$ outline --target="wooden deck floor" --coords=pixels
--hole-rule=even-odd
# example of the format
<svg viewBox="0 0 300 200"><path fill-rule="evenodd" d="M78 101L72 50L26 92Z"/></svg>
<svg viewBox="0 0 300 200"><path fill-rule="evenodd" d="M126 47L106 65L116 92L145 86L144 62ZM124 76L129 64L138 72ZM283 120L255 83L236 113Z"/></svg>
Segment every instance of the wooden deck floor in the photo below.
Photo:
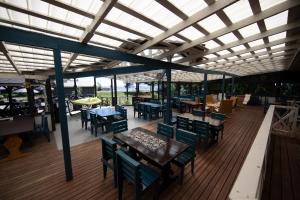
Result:
<svg viewBox="0 0 300 200"><path fill-rule="evenodd" d="M54 143L48 143L43 140L37 142L34 146L28 150L32 152L31 156L8 162L0 163L0 199L91 199L117 199L117 190L113 188L112 174L110 170L107 180L103 180L102 173L102 166L100 160L100 144L99 140L72 147L71 150L74 178L71 182L65 182L62 152L57 150ZM235 111L230 118L226 120L225 126L224 137L219 143L213 146L206 152L198 151L195 163L195 174L191 175L190 170L190 166L186 166L184 182L181 186L178 182L174 182L161 194L160 199L226 199L256 134L264 116L262 107L247 107ZM124 199L132 199L132 186L124 183ZM144 128L156 131L156 125L152 124Z"/></svg>
<svg viewBox="0 0 300 200"><path fill-rule="evenodd" d="M270 146L271 147L269 153L268 157L268 161L266 175L263 192L262 199L267 200L271 199L274 200L287 200L300 199L300 144L294 139L282 136L272 135Z"/></svg>

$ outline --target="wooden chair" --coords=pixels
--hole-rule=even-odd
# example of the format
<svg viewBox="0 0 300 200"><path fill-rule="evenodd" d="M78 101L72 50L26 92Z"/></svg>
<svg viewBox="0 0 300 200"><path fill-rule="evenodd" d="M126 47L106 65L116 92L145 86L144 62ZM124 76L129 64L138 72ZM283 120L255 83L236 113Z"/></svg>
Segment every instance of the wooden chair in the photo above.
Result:
<svg viewBox="0 0 300 200"><path fill-rule="evenodd" d="M192 109L192 114L196 116L204 117L205 115L205 111L203 111L199 109L194 109L193 111Z"/></svg>
<svg viewBox="0 0 300 200"><path fill-rule="evenodd" d="M177 123L176 128L179 129L189 130L189 119L185 117L183 117L177 116Z"/></svg>
<svg viewBox="0 0 300 200"><path fill-rule="evenodd" d="M90 112L91 129L91 134L95 133L95 136L97 136L97 132L99 126L100 127L102 128L102 133L104 133L104 127L107 123L104 119L98 120L97 117L96 113Z"/></svg>
<svg viewBox="0 0 300 200"><path fill-rule="evenodd" d="M118 196L118 200L122 200L123 187L123 183L124 179L125 179L134 186L134 199L139 200L137 199L141 199L142 193L143 193L151 188L155 187L154 198L154 199L158 199L160 174L151 168L135 160L129 156L122 150L117 150L116 152L117 168L117 176Z"/></svg>
<svg viewBox="0 0 300 200"><path fill-rule="evenodd" d="M175 158L174 163L175 164L180 167L180 181L181 185L183 183L184 171L185 166L190 162L191 162L191 171L193 175L194 173L194 159L196 155L195 154L195 150L197 143L198 137L195 133L181 129L177 129L176 132L176 140L178 141L189 145L188 149Z"/></svg>
<svg viewBox="0 0 300 200"><path fill-rule="evenodd" d="M107 168L110 168L113 172L114 182L114 186L117 187L117 177L116 160L116 156L117 144L115 141L102 137L100 139L102 143L102 156L101 160L103 164L103 175L104 179L106 178L107 170Z"/></svg>
<svg viewBox="0 0 300 200"><path fill-rule="evenodd" d="M159 134L165 136L169 138L173 138L173 127L169 125L161 123L158 123L157 134Z"/></svg>
<svg viewBox="0 0 300 200"><path fill-rule="evenodd" d="M207 95L206 98L206 103L209 104L213 104L214 102L214 100L212 96L211 95Z"/></svg>
<svg viewBox="0 0 300 200"><path fill-rule="evenodd" d="M220 104L220 108L215 110L218 112L221 113L226 115L226 116L232 113L232 100L222 100Z"/></svg>
<svg viewBox="0 0 300 200"><path fill-rule="evenodd" d="M235 108L237 104L237 97L236 96L232 96L231 95L230 100L232 100L232 108Z"/></svg>
<svg viewBox="0 0 300 200"><path fill-rule="evenodd" d="M217 142L218 140L218 136L221 131L221 139L223 139L223 136L224 124L220 125L222 126L217 127L213 127L212 129L217 137ZM213 112L212 114L211 112L211 117L214 119L216 119L224 121L226 116L224 114L220 113Z"/></svg>
<svg viewBox="0 0 300 200"><path fill-rule="evenodd" d="M85 109L81 109L81 114L82 128L85 126L85 129L87 129L88 122L90 121L90 116L88 112L89 111Z"/></svg>
<svg viewBox="0 0 300 200"><path fill-rule="evenodd" d="M112 124L112 128L113 134L115 134L123 132L128 130L128 125L127 120L120 120L122 121L113 122ZM126 146L125 143L118 139L114 138L113 140L118 143L118 144L122 146Z"/></svg>
<svg viewBox="0 0 300 200"><path fill-rule="evenodd" d="M197 134L199 139L202 140L203 140L204 146L205 151L207 149L209 144L210 134L209 124L210 123L201 121L195 120L192 121L193 132Z"/></svg>

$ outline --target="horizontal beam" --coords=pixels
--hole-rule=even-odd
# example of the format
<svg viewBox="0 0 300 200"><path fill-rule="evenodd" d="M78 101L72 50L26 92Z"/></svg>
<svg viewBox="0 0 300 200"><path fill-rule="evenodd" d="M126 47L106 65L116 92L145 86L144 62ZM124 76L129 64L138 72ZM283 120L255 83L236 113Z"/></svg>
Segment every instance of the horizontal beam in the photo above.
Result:
<svg viewBox="0 0 300 200"><path fill-rule="evenodd" d="M52 49L59 49L62 51L70 52L98 57L101 57L114 60L118 60L147 65L150 66L157 66L162 69L167 67L171 68L173 67L180 68L183 70L189 66L172 63L144 57L124 52L118 51L81 43L51 36L45 35L39 33L31 32L10 27L0 26L0 41L11 42L11 43L20 44L38 47ZM217 74L223 74L223 72L219 72L206 70L202 70L202 73Z"/></svg>

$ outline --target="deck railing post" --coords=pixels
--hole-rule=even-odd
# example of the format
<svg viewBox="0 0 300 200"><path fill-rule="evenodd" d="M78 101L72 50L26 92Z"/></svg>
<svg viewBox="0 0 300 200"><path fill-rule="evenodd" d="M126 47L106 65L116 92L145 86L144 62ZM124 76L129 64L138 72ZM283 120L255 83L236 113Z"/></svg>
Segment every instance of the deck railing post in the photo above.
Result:
<svg viewBox="0 0 300 200"><path fill-rule="evenodd" d="M113 85L113 79L111 79L111 103L113 107L114 105L114 98Z"/></svg>
<svg viewBox="0 0 300 200"><path fill-rule="evenodd" d="M97 88L96 81L96 77L94 75L94 96L97 97Z"/></svg>
<svg viewBox="0 0 300 200"><path fill-rule="evenodd" d="M225 74L223 74L222 85L222 100L224 100L224 96L225 84Z"/></svg>
<svg viewBox="0 0 300 200"><path fill-rule="evenodd" d="M235 92L234 80L234 76L232 76L232 80L230 81L232 81L231 86L231 96L234 96Z"/></svg>
<svg viewBox="0 0 300 200"><path fill-rule="evenodd" d="M203 101L203 105L202 110L205 111L206 109L205 110L206 106L206 102L207 88L207 73L204 73L204 79L203 83L204 81L203 88L203 97L204 95Z"/></svg>
<svg viewBox="0 0 300 200"><path fill-rule="evenodd" d="M53 50L54 55L55 71L56 84L57 90L58 99L59 107L59 115L61 131L63 150L64 160L65 170L66 180L68 181L73 179L72 165L71 158L69 139L68 126L66 112L65 98L63 80L62 68L61 57L61 52L58 48Z"/></svg>
<svg viewBox="0 0 300 200"><path fill-rule="evenodd" d="M52 131L55 131L56 130L55 123L55 117L53 103L52 95L51 86L51 82L49 77L46 81L46 93L48 105L48 110L50 113L51 117L51 121Z"/></svg>
<svg viewBox="0 0 300 200"><path fill-rule="evenodd" d="M171 124L172 115L171 100L171 68L169 68L166 70L167 82L167 108L166 113L167 111L167 117L166 122L167 124Z"/></svg>
<svg viewBox="0 0 300 200"><path fill-rule="evenodd" d="M75 97L73 98L78 99L78 94L77 87L76 78L74 78L74 95Z"/></svg>

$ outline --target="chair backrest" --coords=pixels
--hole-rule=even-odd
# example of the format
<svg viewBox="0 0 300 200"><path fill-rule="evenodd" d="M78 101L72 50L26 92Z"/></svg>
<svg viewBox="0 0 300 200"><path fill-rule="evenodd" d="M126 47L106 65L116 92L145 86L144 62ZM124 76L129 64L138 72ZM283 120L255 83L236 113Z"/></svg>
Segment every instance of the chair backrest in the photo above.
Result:
<svg viewBox="0 0 300 200"><path fill-rule="evenodd" d="M222 100L220 104L220 107L219 112L224 114L227 115L231 113L232 113L232 104L233 100Z"/></svg>
<svg viewBox="0 0 300 200"><path fill-rule="evenodd" d="M214 103L213 97L211 95L207 95L206 98L206 103Z"/></svg>
<svg viewBox="0 0 300 200"><path fill-rule="evenodd" d="M145 110L145 105L144 104L140 104L139 102L138 107L138 111L140 112L144 112Z"/></svg>
<svg viewBox="0 0 300 200"><path fill-rule="evenodd" d="M225 115L221 113L212 112L211 115L212 118L215 119L221 120L225 120Z"/></svg>
<svg viewBox="0 0 300 200"><path fill-rule="evenodd" d="M173 138L173 127L169 125L161 123L158 123L157 134L163 135L169 138Z"/></svg>
<svg viewBox="0 0 300 200"><path fill-rule="evenodd" d="M91 124L95 125L97 122L97 118L96 113L92 112L90 112L90 116Z"/></svg>
<svg viewBox="0 0 300 200"><path fill-rule="evenodd" d="M193 109L192 114L196 116L201 116L201 117L205 116L205 111L199 110L194 110Z"/></svg>
<svg viewBox="0 0 300 200"><path fill-rule="evenodd" d="M115 141L108 139L104 137L101 137L100 139L102 143L102 158L107 161L108 160L112 159L113 161L114 163L115 161L116 155L115 151L117 150L117 143Z"/></svg>
<svg viewBox="0 0 300 200"><path fill-rule="evenodd" d="M112 129L114 134L117 133L123 132L128 130L128 125L127 120L120 120L122 121L113 122L112 125Z"/></svg>
<svg viewBox="0 0 300 200"><path fill-rule="evenodd" d="M115 105L115 111L116 111L120 112L121 110L122 108L123 110L123 107L119 105Z"/></svg>
<svg viewBox="0 0 300 200"><path fill-rule="evenodd" d="M141 187L141 176L140 171L139 169L141 164L140 163L129 156L122 150L121 149L116 151L117 169L118 179L121 178L126 178L129 182Z"/></svg>
<svg viewBox="0 0 300 200"><path fill-rule="evenodd" d="M122 118L127 119L127 109L123 108L119 111L121 113L121 117L124 117Z"/></svg>
<svg viewBox="0 0 300 200"><path fill-rule="evenodd" d="M176 126L177 124L177 129L181 129L188 130L189 126L189 119L185 117L183 117L177 116L177 120L176 124L177 122Z"/></svg>
<svg viewBox="0 0 300 200"><path fill-rule="evenodd" d="M192 132L181 129L177 129L176 132L176 140L178 141L189 145L189 148L185 151L188 151L190 153L195 154L195 149L197 144L198 138L197 134L196 134Z"/></svg>
<svg viewBox="0 0 300 200"><path fill-rule="evenodd" d="M135 102L134 103L134 110L138 110L138 106L139 102L137 101Z"/></svg>
<svg viewBox="0 0 300 200"><path fill-rule="evenodd" d="M193 120L192 124L193 128L193 132L201 136L208 137L209 135L209 124L210 123L201 121L195 120Z"/></svg>
<svg viewBox="0 0 300 200"><path fill-rule="evenodd" d="M232 107L235 107L237 103L237 98L239 98L235 96L231 96L230 99L231 101L232 99Z"/></svg>

